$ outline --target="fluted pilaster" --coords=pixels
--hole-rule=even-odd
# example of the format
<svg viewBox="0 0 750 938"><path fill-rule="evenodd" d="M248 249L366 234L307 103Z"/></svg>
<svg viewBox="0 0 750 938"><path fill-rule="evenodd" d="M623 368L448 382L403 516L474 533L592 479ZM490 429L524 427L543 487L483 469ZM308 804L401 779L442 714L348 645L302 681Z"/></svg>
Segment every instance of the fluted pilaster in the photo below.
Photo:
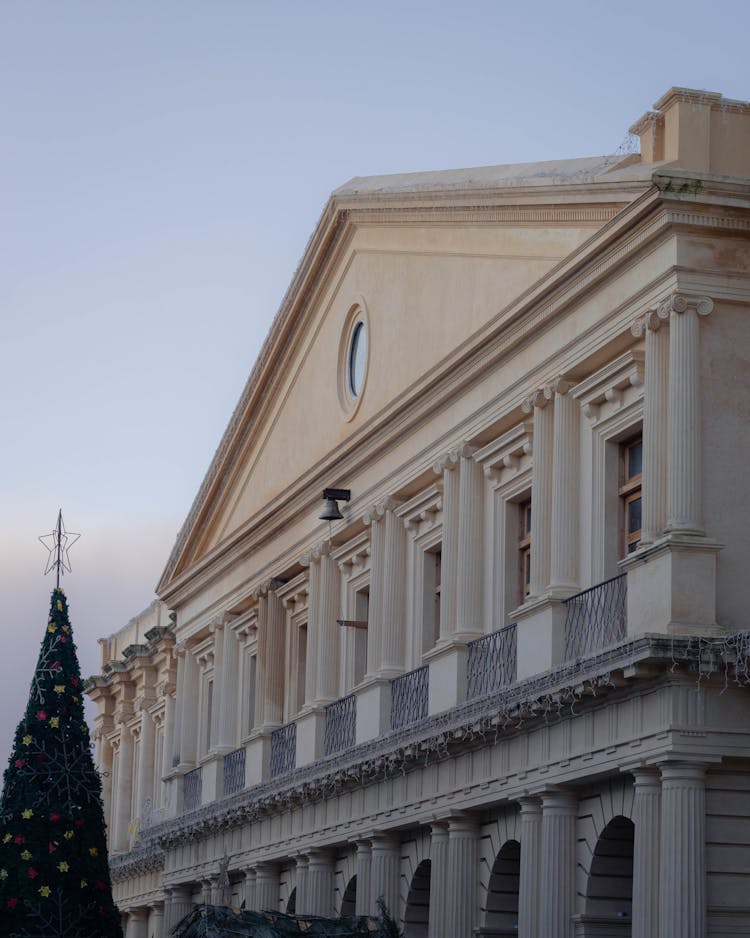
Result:
<svg viewBox="0 0 750 938"><path fill-rule="evenodd" d="M189 883L172 886L172 891L170 907L170 922L167 930L168 932L186 916L193 910L192 893L192 887Z"/></svg>
<svg viewBox="0 0 750 938"><path fill-rule="evenodd" d="M397 838L386 835L378 835L371 838L371 869L372 873L370 901L370 914L378 914L377 900L382 899L388 911L397 920L400 914L399 903L400 857L400 842Z"/></svg>
<svg viewBox="0 0 750 938"><path fill-rule="evenodd" d="M133 908L128 911L127 929L125 934L126 938L148 938L148 908Z"/></svg>
<svg viewBox="0 0 750 938"><path fill-rule="evenodd" d="M540 877L542 825L542 804L537 799L525 798L520 801L520 867L519 888L518 933L519 938L537 938L539 933Z"/></svg>
<svg viewBox="0 0 750 938"><path fill-rule="evenodd" d="M176 658L177 662L175 704L173 726L172 749L170 756L170 769L177 766L181 761L182 729L182 709L184 698L185 660L187 652L184 645L178 645L176 649Z"/></svg>
<svg viewBox="0 0 750 938"><path fill-rule="evenodd" d="M256 868L256 891L257 911L279 911L279 870L277 864L269 864L261 863Z"/></svg>
<svg viewBox="0 0 750 938"><path fill-rule="evenodd" d="M325 703L335 700L338 696L339 627L336 621L339 615L340 591L338 564L328 555L327 544L319 559L319 606L314 616L317 623L318 641L317 683L316 702Z"/></svg>
<svg viewBox="0 0 750 938"><path fill-rule="evenodd" d="M142 709L141 714L138 773L136 803L136 813L142 817L147 802L153 803L154 755L155 729L152 716L147 709Z"/></svg>
<svg viewBox="0 0 750 938"><path fill-rule="evenodd" d="M117 779L116 789L113 789L115 826L114 849L117 852L127 851L129 844L129 825L131 818L131 806L133 779L133 753L134 745L131 731L123 721L121 725L118 756Z"/></svg>
<svg viewBox="0 0 750 938"><path fill-rule="evenodd" d="M267 593L267 636L263 709L263 725L271 727L281 725L283 717L285 639L285 613L281 601L273 591Z"/></svg>
<svg viewBox="0 0 750 938"><path fill-rule="evenodd" d="M357 880L356 885L355 914L360 915L369 915L372 907L371 899L372 851L370 841L359 841L356 846L356 872Z"/></svg>
<svg viewBox="0 0 750 938"><path fill-rule="evenodd" d="M689 297L675 293L666 303L669 309L670 323L668 396L669 404L667 467L667 530L703 534L701 512L701 434L699 316L706 316L713 310L713 303L708 297Z"/></svg>
<svg viewBox="0 0 750 938"><path fill-rule="evenodd" d="M384 516L384 534L382 622L381 629L381 669L385 671L402 671L404 667L405 643L404 629L406 604L405 593L407 536L402 520L394 513L396 504L388 500Z"/></svg>
<svg viewBox="0 0 750 938"><path fill-rule="evenodd" d="M430 856L431 860L430 881L430 894L428 932L428 938L452 938L447 930L446 911L446 899L448 888L448 846L449 838L447 822L438 822L430 826L431 840Z"/></svg>
<svg viewBox="0 0 750 938"><path fill-rule="evenodd" d="M650 310L632 326L632 332L637 338L645 333L645 372L643 434L642 499L642 531L640 543L645 544L653 543L663 532L666 526L667 480L667 449L665 445L668 435L668 410L669 332L665 319L660 317L655 310Z"/></svg>
<svg viewBox="0 0 750 938"><path fill-rule="evenodd" d="M381 667L381 638L383 618L383 590L382 585L384 573L383 567L384 561L384 526L382 522L382 516L375 508L365 515L365 523L370 525L370 549L371 571L369 612L367 635L367 659L366 674L373 677Z"/></svg>
<svg viewBox="0 0 750 938"><path fill-rule="evenodd" d="M180 727L180 763L184 765L194 765L196 760L196 749L198 733L197 728L199 692L199 676L198 663L190 650L186 649L183 658L183 668L182 699L176 702L181 714Z"/></svg>
<svg viewBox="0 0 750 938"><path fill-rule="evenodd" d="M164 733L162 755L161 776L166 777L171 773L173 765L174 749L175 719L175 698L170 694L166 694L164 706Z"/></svg>
<svg viewBox="0 0 750 938"><path fill-rule="evenodd" d="M211 710L211 723L209 737L209 749L216 747L219 743L220 738L223 701L230 691L226 681L224 652L226 632L223 622L215 622L212 626L214 640L213 649L214 670L213 683L213 704Z"/></svg>
<svg viewBox="0 0 750 938"><path fill-rule="evenodd" d="M445 899L445 918L448 936L472 935L474 924L477 870L477 844L478 826L475 820L467 817L450 817L448 832L447 882L449 887Z"/></svg>
<svg viewBox="0 0 750 938"><path fill-rule="evenodd" d="M310 904L309 883L308 870L309 872L309 860L307 855L300 855L295 858L296 876L296 904L295 909L297 914L311 914Z"/></svg>
<svg viewBox="0 0 750 938"><path fill-rule="evenodd" d="M572 932L571 918L574 910L575 890L575 853L576 821L578 806L577 799L569 793L555 791L544 793L542 803L541 868L540 885L540 925L539 934L549 938L571 938Z"/></svg>
<svg viewBox="0 0 750 938"><path fill-rule="evenodd" d="M659 934L659 872L661 793L661 781L657 770L646 768L634 770L634 803L633 808L634 838L632 903L632 938L652 938Z"/></svg>
<svg viewBox="0 0 750 938"><path fill-rule="evenodd" d="M482 582L484 474L480 465L472 458L476 448L464 445L459 451L459 482L458 559L456 585L456 614L453 634L473 636L482 632Z"/></svg>
<svg viewBox="0 0 750 938"><path fill-rule="evenodd" d="M256 911L260 908L257 903L257 886L256 882L257 874L255 868L251 867L244 870L243 895L246 909Z"/></svg>
<svg viewBox="0 0 750 938"><path fill-rule="evenodd" d="M550 584L552 589L577 590L578 586L579 470L579 403L568 393L573 386L572 382L559 379L545 389L545 395L551 397L554 393L553 434L553 466L552 470ZM532 528L534 516L534 497L532 491ZM532 566L534 551L534 541L532 532Z"/></svg>
<svg viewBox="0 0 750 938"><path fill-rule="evenodd" d="M217 732L215 738L220 748L225 749L233 748L237 745L238 735L238 693L239 667L239 642L236 634L227 623L224 628L223 647L223 664L222 673L223 683L220 689L220 700Z"/></svg>
<svg viewBox="0 0 750 938"><path fill-rule="evenodd" d="M687 763L665 764L661 769L662 782L661 797L661 831L659 865L659 938L705 938L705 766Z"/></svg>
<svg viewBox="0 0 750 938"><path fill-rule="evenodd" d="M150 906L150 914L148 924L148 938L166 938L164 926L164 907L163 903L155 903Z"/></svg>
<svg viewBox="0 0 750 938"><path fill-rule="evenodd" d="M443 532L441 550L440 636L440 641L448 641L455 627L457 610L457 574L459 558L460 486L457 453L447 457L434 467L434 471L443 471Z"/></svg>
<svg viewBox="0 0 750 938"><path fill-rule="evenodd" d="M308 894L308 914L330 917L334 916L333 888L334 876L334 866L332 856L325 850L315 850L310 852L308 859L307 884Z"/></svg>
<svg viewBox="0 0 750 938"><path fill-rule="evenodd" d="M309 569L308 618L305 677L305 704L310 704L317 698L317 692L318 654L319 638L315 616L319 608L320 594L320 558L313 555L310 560Z"/></svg>
<svg viewBox="0 0 750 938"><path fill-rule="evenodd" d="M531 398L524 402L523 409L528 413L533 412L534 424L534 447L532 467L531 526L531 573L530 592L532 596L541 595L546 591L550 577L551 529L550 525L552 494L553 427L553 409L542 391L538 391Z"/></svg>

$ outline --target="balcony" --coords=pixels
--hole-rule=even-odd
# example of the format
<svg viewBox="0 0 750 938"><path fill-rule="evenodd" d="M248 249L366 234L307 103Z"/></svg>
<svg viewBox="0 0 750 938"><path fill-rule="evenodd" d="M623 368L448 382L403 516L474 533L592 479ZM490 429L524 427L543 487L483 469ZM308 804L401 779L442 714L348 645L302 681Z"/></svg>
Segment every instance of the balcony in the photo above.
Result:
<svg viewBox="0 0 750 938"><path fill-rule="evenodd" d="M198 767L185 774L183 778L183 808L186 813L197 809L201 805L202 797L202 768Z"/></svg>
<svg viewBox="0 0 750 938"><path fill-rule="evenodd" d="M270 774L272 778L291 772L296 767L296 722L290 722L273 731L271 737Z"/></svg>
<svg viewBox="0 0 750 938"><path fill-rule="evenodd" d="M516 625L515 623L468 643L467 672L467 696L469 700L489 694L514 682L516 677Z"/></svg>
<svg viewBox="0 0 750 938"><path fill-rule="evenodd" d="M351 694L336 701L325 708L324 755L329 756L352 747L355 743L356 721L356 696Z"/></svg>
<svg viewBox="0 0 750 938"><path fill-rule="evenodd" d="M423 666L393 679L391 683L391 696L390 729L395 730L415 723L427 717L428 711L429 672L428 666Z"/></svg>
<svg viewBox="0 0 750 938"><path fill-rule="evenodd" d="M624 640L627 632L627 574L621 574L570 597L565 601L566 613L564 636L566 661L578 659Z"/></svg>
<svg viewBox="0 0 750 938"><path fill-rule="evenodd" d="M223 792L225 796L242 790L245 786L245 774L246 752L245 747L241 747L223 756Z"/></svg>

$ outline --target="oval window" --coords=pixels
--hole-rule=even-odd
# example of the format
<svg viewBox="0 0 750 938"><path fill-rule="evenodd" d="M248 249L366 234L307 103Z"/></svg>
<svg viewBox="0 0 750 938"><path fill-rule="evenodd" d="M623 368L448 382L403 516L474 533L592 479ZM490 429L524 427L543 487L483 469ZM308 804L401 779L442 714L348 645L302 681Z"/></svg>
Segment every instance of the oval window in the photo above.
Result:
<svg viewBox="0 0 750 938"><path fill-rule="evenodd" d="M364 321L359 320L352 331L349 350L348 365L348 380L350 392L356 397L360 394L364 380L367 351L367 339Z"/></svg>

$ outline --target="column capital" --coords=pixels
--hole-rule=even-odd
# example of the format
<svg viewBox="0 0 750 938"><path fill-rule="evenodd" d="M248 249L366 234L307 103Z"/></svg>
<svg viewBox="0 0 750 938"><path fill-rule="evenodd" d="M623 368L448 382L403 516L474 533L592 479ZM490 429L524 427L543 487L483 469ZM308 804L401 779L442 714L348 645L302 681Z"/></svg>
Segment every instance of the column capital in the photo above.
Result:
<svg viewBox="0 0 750 938"><path fill-rule="evenodd" d="M525 796L518 799L521 817L528 816L541 816L542 812L542 802L540 798L535 796Z"/></svg>
<svg viewBox="0 0 750 938"><path fill-rule="evenodd" d="M558 376L546 384L544 388L544 393L545 399L549 401L553 399L554 395L565 396L573 387L577 386L575 382L563 376Z"/></svg>
<svg viewBox="0 0 750 938"><path fill-rule="evenodd" d="M705 780L705 776L708 766L705 762L684 760L682 761L668 761L659 765L662 782L682 781L703 784Z"/></svg>
<svg viewBox="0 0 750 938"><path fill-rule="evenodd" d="M533 413L535 408L543 409L550 401L550 397L545 396L545 388L541 387L531 392L529 396L522 401L521 408L524 413L529 414Z"/></svg>
<svg viewBox="0 0 750 938"><path fill-rule="evenodd" d="M659 319L667 319L671 313L681 314L693 309L700 316L707 316L712 312L714 305L713 300L708 297L691 295L675 292L661 302L657 309Z"/></svg>
<svg viewBox="0 0 750 938"><path fill-rule="evenodd" d="M656 332L661 328L668 326L668 311L663 315L660 316L658 308L651 308L639 315L631 325L631 333L636 338L641 338L647 331Z"/></svg>
<svg viewBox="0 0 750 938"><path fill-rule="evenodd" d="M540 792L542 804L543 813L555 813L568 814L573 809L577 809L579 801L578 796L573 791L564 789L548 789Z"/></svg>
<svg viewBox="0 0 750 938"><path fill-rule="evenodd" d="M462 442L454 449L449 454L451 462L454 464L458 463L461 458L471 458L477 451L478 447L473 446L465 442Z"/></svg>

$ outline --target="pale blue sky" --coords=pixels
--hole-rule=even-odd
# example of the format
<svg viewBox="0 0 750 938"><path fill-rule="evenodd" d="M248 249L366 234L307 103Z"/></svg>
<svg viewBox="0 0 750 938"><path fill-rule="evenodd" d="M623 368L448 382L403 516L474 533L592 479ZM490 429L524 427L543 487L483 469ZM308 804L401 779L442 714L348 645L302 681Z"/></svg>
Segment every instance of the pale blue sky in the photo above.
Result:
<svg viewBox="0 0 750 938"><path fill-rule="evenodd" d="M98 667L96 637L117 629L146 604L312 229L331 190L352 176L602 154L617 150L629 125L672 85L687 85L750 99L747 2L690 3L496 2L259 2L143 0L0 0L0 518L3 654L0 664L0 768L23 707L45 619L51 579L40 576L45 558L35 536L50 530L60 505L70 529L83 532L66 585L84 673Z"/></svg>

